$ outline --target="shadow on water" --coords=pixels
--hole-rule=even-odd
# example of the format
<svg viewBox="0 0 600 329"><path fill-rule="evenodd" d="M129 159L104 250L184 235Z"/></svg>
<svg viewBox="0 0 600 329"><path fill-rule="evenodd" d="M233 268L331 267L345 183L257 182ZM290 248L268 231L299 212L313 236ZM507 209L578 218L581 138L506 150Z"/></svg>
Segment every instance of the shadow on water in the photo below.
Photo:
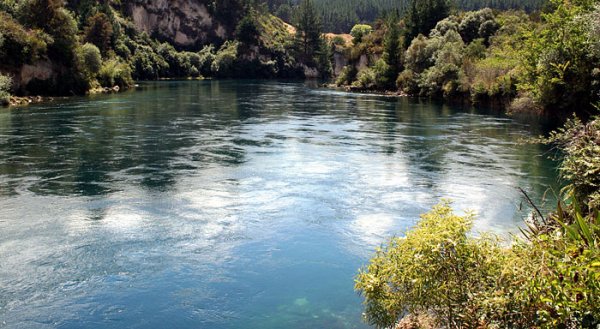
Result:
<svg viewBox="0 0 600 329"><path fill-rule="evenodd" d="M361 300L352 290L354 274L378 245L414 224L419 215L443 198L453 198L458 210L472 209L478 212L475 228L507 233L517 228L522 214L517 211L520 196L517 187L523 187L537 201L556 180L555 166L544 147L519 143L537 129L535 125L477 111L411 99L349 93L317 88L309 83L250 81L179 81L142 83L136 92L73 99L20 109L0 110L0 236L0 325L9 328L162 328L166 327L232 329L243 328L367 328L360 320Z"/></svg>
<svg viewBox="0 0 600 329"><path fill-rule="evenodd" d="M192 84L174 82L158 84L142 84L140 92L94 97L94 101L80 100L64 101L49 108L38 106L3 113L4 130L8 132L0 142L0 173L9 177L1 189L4 195L14 195L25 181L28 190L37 194L62 195L100 195L120 190L115 182L120 179L153 190L161 191L168 190L175 182L176 176L215 163L226 165L236 165L244 162L244 150L226 143L229 134L235 134L235 127L245 120L254 116L253 109L240 104L245 100L239 97L243 87L235 85L221 87L219 82ZM179 150L199 144L197 139L216 135L220 137L198 149L193 161L182 163L176 161L181 155ZM243 90L246 94L261 91L257 88Z"/></svg>

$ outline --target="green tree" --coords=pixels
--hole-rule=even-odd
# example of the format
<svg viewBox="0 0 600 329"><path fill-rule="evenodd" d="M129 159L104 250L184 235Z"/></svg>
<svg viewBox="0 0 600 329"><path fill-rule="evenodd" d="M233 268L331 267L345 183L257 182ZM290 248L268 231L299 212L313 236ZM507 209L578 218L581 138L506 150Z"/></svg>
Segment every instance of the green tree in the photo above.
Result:
<svg viewBox="0 0 600 329"><path fill-rule="evenodd" d="M77 23L70 12L64 6L64 0L24 0L19 9L19 15L25 26L35 29L40 29L51 36L55 42L48 45L48 52L51 57L64 63L72 63L74 47L77 41L76 37L78 32Z"/></svg>
<svg viewBox="0 0 600 329"><path fill-rule="evenodd" d="M79 69L82 72L87 76L89 80L93 79L102 67L102 59L100 51L95 45L90 43L86 43L78 48L76 52L77 57L78 61Z"/></svg>
<svg viewBox="0 0 600 329"><path fill-rule="evenodd" d="M351 29L350 34L352 35L354 44L357 44L361 42L363 37L371 33L372 33L373 29L370 25L362 24L357 24Z"/></svg>
<svg viewBox="0 0 600 329"><path fill-rule="evenodd" d="M321 21L317 13L312 0L302 0L296 12L295 22L296 24L296 35L295 37L297 49L302 60L308 63L313 63L315 55L322 45L321 30Z"/></svg>
<svg viewBox="0 0 600 329"><path fill-rule="evenodd" d="M448 16L450 9L450 5L448 0L412 0L406 18L406 27L405 44L408 45L417 35L421 34L428 35L431 30L435 27L438 22Z"/></svg>
<svg viewBox="0 0 600 329"><path fill-rule="evenodd" d="M87 26L84 31L84 40L95 45L100 49L101 53L106 55L108 50L111 49L112 43L113 33L113 27L112 23L107 15L103 13L97 13L89 18L87 22Z"/></svg>
<svg viewBox="0 0 600 329"><path fill-rule="evenodd" d="M473 220L473 215L461 216L454 214L448 202L438 205L422 216L416 227L406 233L405 237L392 239L386 248L378 250L367 267L362 269L357 276L355 288L365 297L365 315L367 322L380 328L392 327L407 311L414 314L421 313L434 312L438 321L448 328L471 328L478 321L476 299L471 296L484 292L491 286L503 268L499 261L502 256L501 249L494 239L488 238L475 239L468 236Z"/></svg>
<svg viewBox="0 0 600 329"><path fill-rule="evenodd" d="M531 97L535 103L550 114L560 117L567 117L574 111L581 113L592 111L592 104L598 100L600 85L594 83L594 69L598 67L600 60L594 53L593 48L588 36L589 27L583 20L594 8L590 0L571 1L561 0L552 0L557 10L543 15L543 24L541 28L530 32L527 41L527 45L524 49L523 74L518 88L524 97Z"/></svg>
<svg viewBox="0 0 600 329"><path fill-rule="evenodd" d="M10 94L12 83L12 79L10 76L6 75L0 74L0 105L8 105L8 104L10 100Z"/></svg>
<svg viewBox="0 0 600 329"><path fill-rule="evenodd" d="M256 24L255 19L252 14L248 14L237 24L235 32L236 38L241 42L246 45L250 45L255 44L258 39L260 33Z"/></svg>
<svg viewBox="0 0 600 329"><path fill-rule="evenodd" d="M290 22L292 16L293 10L289 3L286 3L279 6L275 13L276 16L287 22Z"/></svg>
<svg viewBox="0 0 600 329"><path fill-rule="evenodd" d="M401 35L399 23L399 18L397 13L391 13L386 20L386 33L384 39L384 46L383 59L387 65L387 69L385 73L385 88L390 88L394 86L399 73L401 70L401 65L402 61L401 56L402 55Z"/></svg>

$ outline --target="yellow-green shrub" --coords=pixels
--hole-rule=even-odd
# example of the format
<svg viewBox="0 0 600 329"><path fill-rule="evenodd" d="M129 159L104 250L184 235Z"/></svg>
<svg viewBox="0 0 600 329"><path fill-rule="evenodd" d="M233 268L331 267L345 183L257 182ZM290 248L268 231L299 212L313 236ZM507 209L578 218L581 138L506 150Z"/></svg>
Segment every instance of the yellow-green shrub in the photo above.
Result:
<svg viewBox="0 0 600 329"><path fill-rule="evenodd" d="M405 237L393 238L385 248L377 251L367 267L362 269L357 277L355 287L365 298L365 316L368 323L381 327L389 327L407 312L412 313L432 312L440 323L452 328L463 327L468 324L479 323L485 309L480 305L478 296L488 294L502 270L503 260L503 252L497 240L491 237L474 238L467 235L472 227L473 216L469 214L462 216L455 215L447 201L436 206L429 212L423 215L415 228L407 232Z"/></svg>
<svg viewBox="0 0 600 329"><path fill-rule="evenodd" d="M99 81L102 86L107 87L119 86L121 88L127 89L133 85L133 80L131 76L131 71L130 67L126 64L119 61L120 60L112 59L111 60L105 61L97 76Z"/></svg>
<svg viewBox="0 0 600 329"><path fill-rule="evenodd" d="M6 105L9 103L10 99L10 91L12 83L12 80L10 76L6 75L0 74L0 105Z"/></svg>

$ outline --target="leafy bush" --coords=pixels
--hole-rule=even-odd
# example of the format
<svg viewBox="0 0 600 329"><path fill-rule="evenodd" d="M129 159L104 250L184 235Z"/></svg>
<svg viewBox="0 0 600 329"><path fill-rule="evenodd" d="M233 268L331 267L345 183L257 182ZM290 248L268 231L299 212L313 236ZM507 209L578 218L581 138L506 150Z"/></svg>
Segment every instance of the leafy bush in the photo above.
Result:
<svg viewBox="0 0 600 329"><path fill-rule="evenodd" d="M370 25L362 24L357 24L351 29L350 34L352 35L354 44L358 44L358 43L362 42L363 37L371 33L372 33L373 29Z"/></svg>
<svg viewBox="0 0 600 329"><path fill-rule="evenodd" d="M423 215L415 228L407 232L405 237L392 239L385 249L378 250L367 267L360 271L356 280L356 288L365 298L365 314L367 322L381 328L392 326L405 313L422 313L433 312L438 321L451 328L459 328L469 323L477 323L480 309L473 297L481 294L494 285L495 278L502 272L502 251L495 239L483 237L478 239L467 236L472 227L473 215L459 216L454 214L447 201L436 206L429 212Z"/></svg>
<svg viewBox="0 0 600 329"><path fill-rule="evenodd" d="M358 72L356 81L352 82L352 87L362 89L370 89L376 86L376 80L377 80L375 72L370 68L365 68Z"/></svg>
<svg viewBox="0 0 600 329"><path fill-rule="evenodd" d="M410 45L406 51L405 58L405 67L416 73L420 73L432 65L434 61L433 56L435 49L429 46L429 39L423 35L419 35L417 38L413 39Z"/></svg>
<svg viewBox="0 0 600 329"><path fill-rule="evenodd" d="M507 61L500 57L490 56L475 63L475 73L472 78L471 91L471 95L474 100L490 97L506 97L513 98L516 94L516 73L514 73L514 65L511 61Z"/></svg>
<svg viewBox="0 0 600 329"><path fill-rule="evenodd" d="M421 75L419 79L419 84L422 93L432 96L438 96L440 95L449 96L457 92L463 92L469 89L461 67L463 63L464 44L456 31L449 31L441 38L431 38L427 47L432 52L432 56L434 60L434 65L426 69Z"/></svg>
<svg viewBox="0 0 600 329"><path fill-rule="evenodd" d="M543 231L532 225L525 233L528 240L514 240L508 248L494 236L469 237L473 216L456 216L447 203L442 203L423 215L415 228L407 232L405 237L392 239L386 248L378 250L366 268L361 269L356 279L356 288L364 297L366 321L381 328L392 326L398 319L408 314L430 314L441 328L596 328L600 321L600 216L596 210L584 214L575 203L572 213L566 214L560 204L555 215L543 220L552 229Z"/></svg>
<svg viewBox="0 0 600 329"><path fill-rule="evenodd" d="M85 74L89 79L93 79L102 67L102 59L100 51L95 45L90 43L87 43L77 48L76 53L79 70Z"/></svg>
<svg viewBox="0 0 600 329"><path fill-rule="evenodd" d="M555 11L543 15L544 23L541 28L529 32L523 58L523 69L519 88L521 92L530 94L535 102L552 114L559 117L567 117L575 110L582 112L591 109L591 104L598 100L600 89L600 85L594 83L593 69L598 65L600 59L589 55L594 53L592 44L588 38L589 26L581 19L590 14L593 8L585 1L570 2L561 0L551 1L556 7Z"/></svg>
<svg viewBox="0 0 600 329"><path fill-rule="evenodd" d="M491 36L498 30L499 26L496 22L492 10L488 8L486 8L472 12L468 12L462 20L459 26L459 31L465 43L469 43L478 38L482 38L487 42L490 36Z"/></svg>
<svg viewBox="0 0 600 329"><path fill-rule="evenodd" d="M440 21L438 21L434 29L432 29L429 35L431 37L441 37L445 36L446 33L450 31L458 32L459 21L457 17L455 16L450 16Z"/></svg>
<svg viewBox="0 0 600 329"><path fill-rule="evenodd" d="M535 236L528 247L541 255L534 259L539 266L529 282L528 290L536 293L539 303L539 307L536 315L543 328L597 328L600 322L600 216L597 210L587 213L582 212L577 202L571 204L573 211L568 219L563 213L560 204L557 210L558 215L553 216L552 220L560 224L560 228L551 233Z"/></svg>
<svg viewBox="0 0 600 329"><path fill-rule="evenodd" d="M46 54L48 45L52 43L53 39L47 34L40 30L27 31L23 26L7 14L0 11L0 31L3 41L0 47L0 57L5 64L18 66L22 64L35 62Z"/></svg>
<svg viewBox="0 0 600 329"><path fill-rule="evenodd" d="M53 38L53 42L48 44L48 53L51 58L66 64L72 64L73 55L73 51L77 42L78 25L71 12L64 7L64 1L60 0L25 0L20 4L18 16L25 26L34 29L40 29L49 35Z"/></svg>
<svg viewBox="0 0 600 329"><path fill-rule="evenodd" d="M224 43L216 54L213 62L211 66L211 70L215 76L222 77L231 77L234 73L234 71L238 53L238 47L239 43L236 41L228 41Z"/></svg>
<svg viewBox="0 0 600 329"><path fill-rule="evenodd" d="M564 158L560 168L562 176L570 182L567 188L570 194L589 208L600 208L600 118L597 117L587 123L582 123L579 119L575 118L568 120L564 127L552 133L546 142L557 145L564 152Z"/></svg>
<svg viewBox="0 0 600 329"><path fill-rule="evenodd" d="M561 175L570 180L564 202L559 202L555 211L545 217L538 209L526 222L527 227L521 230L524 238L514 238L507 244L492 236L469 237L473 216L455 216L447 202L435 206L432 211L422 216L416 227L410 230L401 238L393 238L385 248L378 250L366 268L361 269L356 279L356 288L364 297L366 321L379 327L388 327L407 314L427 314L433 317L438 326L449 328L597 328L600 324L600 182L600 149L599 144L600 120L596 117L586 125L575 119L568 122L565 128L554 133L544 141L554 143L566 154L561 166Z"/></svg>
<svg viewBox="0 0 600 329"><path fill-rule="evenodd" d="M10 92L12 84L12 79L10 76L6 75L0 74L0 105L8 105L10 100Z"/></svg>
<svg viewBox="0 0 600 329"><path fill-rule="evenodd" d="M484 43L484 39L480 38L478 38L473 41L465 47L464 55L468 58L471 59L476 59L474 60L485 58L486 54L486 47Z"/></svg>
<svg viewBox="0 0 600 329"><path fill-rule="evenodd" d="M418 79L418 75L410 69L407 69L402 72L398 76L396 81L396 85L398 89L410 95L415 95L419 93Z"/></svg>
<svg viewBox="0 0 600 329"><path fill-rule="evenodd" d="M212 65L216 58L214 46L212 45L207 45L202 48L199 53L199 59L198 68L201 75L206 76L210 76L212 73Z"/></svg>
<svg viewBox="0 0 600 329"><path fill-rule="evenodd" d="M131 71L130 67L126 64L119 61L120 60L112 59L111 60L105 61L103 65L98 74L98 79L101 85L105 87L109 87L118 86L122 89L127 89L133 85L133 80L131 75Z"/></svg>
<svg viewBox="0 0 600 329"><path fill-rule="evenodd" d="M169 69L169 65L164 58L154 52L152 47L144 45L139 45L136 49L135 53L132 58L133 76L137 79L146 79L150 80L157 79L161 76L161 74Z"/></svg>
<svg viewBox="0 0 600 329"><path fill-rule="evenodd" d="M336 80L336 85L340 86L344 85L348 85L352 83L356 77L357 75L357 71L354 65L348 65L343 68L338 77Z"/></svg>

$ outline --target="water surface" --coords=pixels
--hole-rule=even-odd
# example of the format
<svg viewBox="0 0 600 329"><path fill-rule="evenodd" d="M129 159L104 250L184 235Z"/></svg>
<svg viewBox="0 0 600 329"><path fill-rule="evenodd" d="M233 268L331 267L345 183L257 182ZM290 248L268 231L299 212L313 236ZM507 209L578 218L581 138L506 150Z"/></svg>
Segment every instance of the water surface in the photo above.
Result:
<svg viewBox="0 0 600 329"><path fill-rule="evenodd" d="M301 83L238 81L144 83L136 92L74 99L17 109L0 109L0 328L362 328L360 298L353 290L353 277L379 244L414 224L417 217L443 198L452 198L457 209L477 211L476 230L507 232L515 229L522 217L518 187L525 188L536 201L556 180L555 164L547 160L547 149L519 142L537 132L537 127L495 115L411 100L316 89Z"/></svg>

